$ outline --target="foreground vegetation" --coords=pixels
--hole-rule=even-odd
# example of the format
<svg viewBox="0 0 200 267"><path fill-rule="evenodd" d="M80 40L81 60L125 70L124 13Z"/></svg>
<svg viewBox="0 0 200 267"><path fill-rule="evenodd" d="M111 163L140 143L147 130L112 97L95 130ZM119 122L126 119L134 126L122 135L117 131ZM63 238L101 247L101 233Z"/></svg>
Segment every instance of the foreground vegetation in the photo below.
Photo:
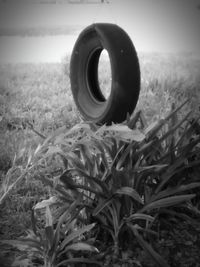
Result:
<svg viewBox="0 0 200 267"><path fill-rule="evenodd" d="M142 79L142 89L137 111L141 108L147 121L136 125L134 114L125 124L98 128L94 125L81 122L72 100L69 81L69 57L60 65L29 65L1 66L0 70L2 79L0 100L1 104L0 122L1 146L0 164L1 178L1 239L7 240L1 247L1 262L8 266L13 259L16 266L68 266L150 266L198 266L199 258L199 185L200 141L198 124L199 84L199 62L186 55L183 58L156 55L140 55ZM109 84L109 79L102 67L102 77L104 86ZM10 247L10 239L15 246L24 252L14 250ZM178 110L173 110L188 98L190 99ZM167 114L172 114L164 120Z"/></svg>

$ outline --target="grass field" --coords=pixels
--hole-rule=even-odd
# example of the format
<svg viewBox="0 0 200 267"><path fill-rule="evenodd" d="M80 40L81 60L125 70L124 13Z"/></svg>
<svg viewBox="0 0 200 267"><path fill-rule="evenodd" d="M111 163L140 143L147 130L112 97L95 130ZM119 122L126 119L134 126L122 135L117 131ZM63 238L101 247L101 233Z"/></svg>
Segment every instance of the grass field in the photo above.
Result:
<svg viewBox="0 0 200 267"><path fill-rule="evenodd" d="M68 55L62 64L27 64L5 65L0 65L0 75L1 79L0 84L0 180L3 188L4 179L8 170L12 165L14 159L17 166L24 166L29 154L30 149L36 148L41 139L37 132L42 135L47 136L53 132L58 128L64 125L70 128L81 120L75 106L70 89L69 70L69 57ZM192 109L194 117L199 113L200 94L200 78L199 74L200 64L200 60L197 60L190 55L163 55L156 54L139 54L141 70L141 90L140 97L137 108L143 111L148 124L162 117L171 110L172 101L177 105L183 102L188 97L190 101L186 110ZM41 187L41 183L36 179L37 173L30 173L11 191L0 210L0 238L15 238L24 234L25 230L30 226L30 210L32 206L40 200L45 199L52 193L47 188ZM101 74L101 78L103 86L107 87L110 76L104 71L106 66L102 66ZM49 169L49 176L57 167L52 165ZM17 170L13 177L14 181L19 176ZM8 250L1 253L4 254L8 253Z"/></svg>

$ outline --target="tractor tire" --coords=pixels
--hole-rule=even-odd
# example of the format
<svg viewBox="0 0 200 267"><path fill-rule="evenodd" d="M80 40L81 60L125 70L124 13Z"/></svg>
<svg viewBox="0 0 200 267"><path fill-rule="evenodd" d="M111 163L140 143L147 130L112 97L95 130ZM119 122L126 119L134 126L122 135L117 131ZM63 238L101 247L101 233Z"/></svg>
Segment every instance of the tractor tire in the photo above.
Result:
<svg viewBox="0 0 200 267"><path fill-rule="evenodd" d="M76 42L72 52L70 64L70 77L72 93L76 104L81 114L85 120L93 122L97 124L102 124L121 123L126 119L127 113L131 114L134 110L138 100L140 89L140 70L139 63L136 51L131 40L125 31L115 24L101 23L97 23L89 26L81 32ZM104 49L107 50L110 60L112 78L110 94L107 100L101 91L98 80L98 66L100 55Z"/></svg>

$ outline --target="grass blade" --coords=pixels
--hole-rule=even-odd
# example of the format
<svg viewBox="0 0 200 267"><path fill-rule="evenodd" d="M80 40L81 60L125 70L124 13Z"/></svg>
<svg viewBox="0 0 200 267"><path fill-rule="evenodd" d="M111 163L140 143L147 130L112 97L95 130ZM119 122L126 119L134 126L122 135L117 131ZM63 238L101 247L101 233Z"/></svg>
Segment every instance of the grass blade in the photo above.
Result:
<svg viewBox="0 0 200 267"><path fill-rule="evenodd" d="M153 260L158 266L163 267L170 267L164 259L156 252L155 251L150 244L147 243L138 232L136 228L137 227L133 227L135 226L129 224L129 226L132 230L136 237L138 242L140 245L145 251Z"/></svg>
<svg viewBox="0 0 200 267"><path fill-rule="evenodd" d="M94 252L98 252L98 249L91 245L83 242L77 242L79 243L75 243L70 245L66 247L65 251L68 250L66 251L71 250L79 251L81 250Z"/></svg>
<svg viewBox="0 0 200 267"><path fill-rule="evenodd" d="M148 211L165 207L173 206L189 200L195 197L195 194L188 194L186 195L176 196L168 197L163 199L157 200L144 206L140 211L141 213L147 211Z"/></svg>
<svg viewBox="0 0 200 267"><path fill-rule="evenodd" d="M143 220L152 222L154 221L154 217L151 216L146 214L139 213L135 213L126 218L126 220L127 222L137 220Z"/></svg>
<svg viewBox="0 0 200 267"><path fill-rule="evenodd" d="M124 195L128 196L132 198L141 204L143 204L143 201L139 194L138 195L137 191L130 187L122 187L113 193L115 194L113 195Z"/></svg>
<svg viewBox="0 0 200 267"><path fill-rule="evenodd" d="M104 208L112 203L113 199L111 198L105 200L96 207L93 212L93 216L95 216L99 214Z"/></svg>
<svg viewBox="0 0 200 267"><path fill-rule="evenodd" d="M168 197L172 195L178 194L184 191L186 191L197 188L198 187L200 187L200 182L195 182L197 183L193 183L186 185L181 185L172 189L170 188L167 189L159 192L158 194L152 196L150 200L151 202L159 199Z"/></svg>
<svg viewBox="0 0 200 267"><path fill-rule="evenodd" d="M86 226L85 226L82 228L78 230L74 230L72 233L67 236L61 244L60 246L60 250L64 249L64 247L72 241L76 239L77 238L81 238L79 237L85 233L85 232L89 232L95 225L95 223L91 224L90 224Z"/></svg>
<svg viewBox="0 0 200 267"><path fill-rule="evenodd" d="M102 266L102 263L101 263L97 261L84 258L80 257L82 258L73 258L66 260L63 261L56 265L55 267L66 266L68 266L68 264L73 263L71 264L76 263L80 263L91 264L93 266L95 265Z"/></svg>

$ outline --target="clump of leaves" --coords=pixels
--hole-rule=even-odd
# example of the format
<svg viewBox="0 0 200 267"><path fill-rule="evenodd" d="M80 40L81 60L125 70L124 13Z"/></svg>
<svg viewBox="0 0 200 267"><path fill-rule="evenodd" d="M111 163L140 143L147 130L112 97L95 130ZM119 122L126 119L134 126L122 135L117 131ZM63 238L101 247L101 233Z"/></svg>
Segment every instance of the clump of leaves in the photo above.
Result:
<svg viewBox="0 0 200 267"><path fill-rule="evenodd" d="M184 211L193 212L190 203L195 197L196 190L200 185L199 179L197 173L191 173L191 169L194 170L198 168L199 164L199 148L200 136L193 131L194 124L186 124L190 114L189 112L180 122L176 121L176 114L184 105L172 111L166 119L161 120L140 132L137 130L131 130L124 125L115 125L99 128L92 134L88 140L88 134L75 144L73 151L64 156L66 167L66 171L61 175L60 179L67 190L75 192L83 192L91 207L87 208L88 217L97 222L98 228L97 240L101 249L105 250L104 255L107 261L103 262L108 266L115 263L124 262L132 263L123 256L125 251L131 251L134 238L149 256L150 255L154 262L160 266L168 266L165 260L159 256L147 240L159 238L159 232L155 231L155 226L158 219L163 214L173 215L177 219L190 218L184 215ZM162 133L161 130L167 123L171 126L167 132ZM183 124L185 128L178 138L176 132ZM104 246L109 242L110 248ZM110 253L110 258L105 256Z"/></svg>
<svg viewBox="0 0 200 267"><path fill-rule="evenodd" d="M34 154L39 158L37 167L39 172L50 159L57 157L62 163L62 175L58 174L52 181L42 173L38 177L42 182L55 190L56 198L47 200L48 205L54 206L54 223L47 223L45 228L47 245L43 245L41 256L45 259L50 252L52 257L47 266L59 266L63 265L60 253L64 258L65 264L71 264L67 250L71 246L79 251L72 256L81 259L77 266L82 266L80 262L88 262L92 259L94 265L100 262L102 266L141 266L146 263L145 258L151 258L150 264L161 266L169 266L166 257L162 257L156 250L154 244L160 242L160 230L166 219L170 223L172 219L178 223L181 220L192 221L194 216L199 216L199 196L197 191L200 186L198 173L200 164L200 134L197 129L199 125L198 120L190 121L190 112L181 121L177 121L177 113L186 103L177 108L173 107L172 112L164 119L144 128L144 124L138 131L136 117L128 117L126 123L118 125L104 126L99 127L89 123L84 123L77 125L67 132L65 128L59 129L56 133L45 139ZM72 232L74 237L68 243L69 235L63 233L61 226L63 223L71 227L72 222L77 235ZM67 213L71 219L66 222L62 220ZM80 234L84 234L84 246L81 238L76 240ZM91 253L86 254L81 251L83 247ZM50 214L50 210L46 207L46 213ZM76 207L74 212L71 207ZM90 234L85 234L90 230ZM50 238L52 243L49 245Z"/></svg>
<svg viewBox="0 0 200 267"><path fill-rule="evenodd" d="M14 246L26 252L26 254L16 260L15 264L19 263L21 264L27 262L27 259L32 260L29 262L34 262L46 267L51 267L68 266L75 263L81 263L94 264L98 265L97 261L88 258L76 257L76 251L98 252L97 248L91 244L90 244L85 241L84 234L90 231L96 225L93 223L77 228L76 223L80 212L83 207L80 202L79 198L70 205L65 206L65 210L56 222L49 207L51 201L44 201L36 205L32 214L32 230L28 230L26 237L15 240L3 240L4 243ZM37 224L35 213L39 209L45 209L45 222L44 229Z"/></svg>

